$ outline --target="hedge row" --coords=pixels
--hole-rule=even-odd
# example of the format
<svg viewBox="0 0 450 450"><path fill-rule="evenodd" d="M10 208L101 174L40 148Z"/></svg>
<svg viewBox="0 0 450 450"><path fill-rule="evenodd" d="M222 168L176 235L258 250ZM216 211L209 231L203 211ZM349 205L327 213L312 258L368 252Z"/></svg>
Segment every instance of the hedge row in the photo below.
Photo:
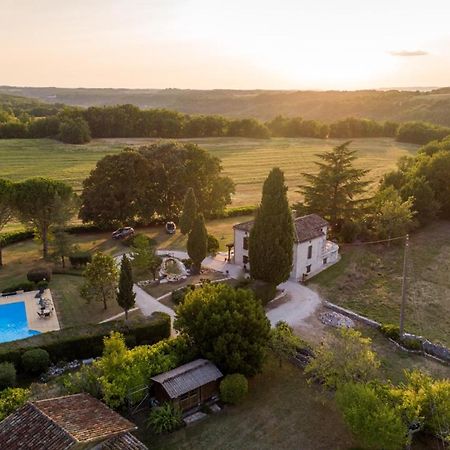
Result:
<svg viewBox="0 0 450 450"><path fill-rule="evenodd" d="M26 240L31 239L35 236L33 231L20 231L18 232L8 232L0 234L0 245L3 247L19 242L25 241Z"/></svg>
<svg viewBox="0 0 450 450"><path fill-rule="evenodd" d="M100 324L93 324L63 329L59 331L44 333L26 339L0 344L0 363L7 361L14 363L19 371L24 370L21 366L22 355L25 351L36 348L42 348L48 352L53 363L61 361L71 361L77 359L85 359L100 356L103 350L103 338L113 331L117 331L123 334L129 347L133 347L137 345L153 344L170 336L171 326L171 317L163 313L154 313L150 318L133 320L127 323L123 321L113 321Z"/></svg>

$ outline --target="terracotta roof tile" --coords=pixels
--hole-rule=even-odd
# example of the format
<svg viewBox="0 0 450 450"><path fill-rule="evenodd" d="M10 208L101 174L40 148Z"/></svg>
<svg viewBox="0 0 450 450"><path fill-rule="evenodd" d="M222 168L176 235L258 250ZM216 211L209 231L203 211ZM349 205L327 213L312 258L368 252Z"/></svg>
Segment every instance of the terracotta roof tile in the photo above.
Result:
<svg viewBox="0 0 450 450"><path fill-rule="evenodd" d="M126 433L109 439L101 445L101 450L148 450L148 447L146 446L133 435L130 433Z"/></svg>
<svg viewBox="0 0 450 450"><path fill-rule="evenodd" d="M325 235L321 228L328 226L328 222L321 217L316 214L312 214L304 216L294 219L295 235L295 241L299 243L313 239ZM254 222L253 220L234 225L233 228L248 232L252 229Z"/></svg>
<svg viewBox="0 0 450 450"><path fill-rule="evenodd" d="M0 423L0 449L17 450L27 449L31 450L66 450L76 443L92 441L100 441L109 437L136 429L135 425L109 408L103 403L87 394L78 394L68 396L38 401L26 405Z"/></svg>

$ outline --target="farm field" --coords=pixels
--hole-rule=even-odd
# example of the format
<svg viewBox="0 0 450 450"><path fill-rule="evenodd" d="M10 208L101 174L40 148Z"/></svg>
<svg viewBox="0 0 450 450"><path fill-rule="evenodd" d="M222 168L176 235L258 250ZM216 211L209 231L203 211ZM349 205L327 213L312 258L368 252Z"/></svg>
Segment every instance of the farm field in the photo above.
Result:
<svg viewBox="0 0 450 450"><path fill-rule="evenodd" d="M400 311L403 253L403 245L382 246L378 245L365 246L345 245L341 247L342 255L341 262L318 275L311 282L319 291L325 299L365 315L380 322L398 324ZM405 312L405 325L406 331L424 336L433 341L450 345L450 284L449 280L450 262L450 222L443 221L432 224L411 235L407 271L408 294Z"/></svg>
<svg viewBox="0 0 450 450"><path fill-rule="evenodd" d="M345 141L336 139L324 140L304 138L273 138L269 140L262 140L242 138L204 138L202 139L183 139L179 141L196 143L221 159L224 167L224 173L232 178L236 184L236 193L233 200L233 206L254 205L260 201L261 184L272 167L277 166L284 170L289 188L289 199L295 202L300 196L294 191L302 181L301 173L314 171L315 154L328 150ZM156 139L134 138L122 138L118 139L98 139L84 145L71 145L48 139L0 140L0 176L15 181L37 176L51 177L65 181L73 186L76 191L80 191L83 180L95 166L96 162L105 155L117 152L127 146L141 146L156 141ZM400 156L414 154L418 147L411 144L400 143L388 138L368 138L366 139L354 139L351 147L358 151L359 160L357 166L372 170L368 177L375 182L386 172L394 167Z"/></svg>

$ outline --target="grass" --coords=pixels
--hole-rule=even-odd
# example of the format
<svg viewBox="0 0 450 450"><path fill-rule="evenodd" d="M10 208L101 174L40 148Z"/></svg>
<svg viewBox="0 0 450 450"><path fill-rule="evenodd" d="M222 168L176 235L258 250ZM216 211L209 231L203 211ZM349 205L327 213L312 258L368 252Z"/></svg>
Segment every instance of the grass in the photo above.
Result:
<svg viewBox="0 0 450 450"><path fill-rule="evenodd" d="M342 249L342 261L315 277L313 282L326 299L365 315L382 323L398 323L400 311L403 253L403 245L391 245L391 247L381 246L347 246ZM422 335L433 341L440 342L450 346L450 336L448 332L450 328L450 284L449 280L450 262L450 222L441 221L433 224L411 235L408 268L408 293L406 306L405 325L406 331Z"/></svg>
<svg viewBox="0 0 450 450"><path fill-rule="evenodd" d="M153 449L173 449L186 450L219 449L223 450L234 449L254 449L263 450L289 448L300 448L304 450L335 450L351 448L353 441L331 399L324 396L317 387L308 385L302 371L286 362L280 369L275 359L269 359L262 373L250 381L250 393L242 405L229 407L219 414L210 416L204 421L166 436L154 436L145 430L144 420L139 425L139 437Z"/></svg>
<svg viewBox="0 0 450 450"><path fill-rule="evenodd" d="M236 182L236 194L233 199L233 206L252 205L259 203L262 183L272 167L277 166L284 170L289 189L289 196L292 201L298 200L299 194L295 193L296 188L302 181L301 172L311 172L315 170L313 162L317 160L316 154L328 150L344 141L336 139L324 140L304 138L275 138L268 140L263 140L240 138L205 138L180 140L196 143L221 159L225 174L231 177ZM15 181L35 176L46 176L69 182L77 192L81 190L83 180L95 166L96 162L105 155L117 152L127 146L137 146L155 142L155 139L135 138L121 139L97 139L85 145L71 145L48 139L22 140L17 139L7 140L0 140L0 176ZM394 167L397 160L401 156L415 153L418 146L400 143L388 138L353 139L351 147L359 152L357 166L372 170L369 177L377 181L385 172Z"/></svg>

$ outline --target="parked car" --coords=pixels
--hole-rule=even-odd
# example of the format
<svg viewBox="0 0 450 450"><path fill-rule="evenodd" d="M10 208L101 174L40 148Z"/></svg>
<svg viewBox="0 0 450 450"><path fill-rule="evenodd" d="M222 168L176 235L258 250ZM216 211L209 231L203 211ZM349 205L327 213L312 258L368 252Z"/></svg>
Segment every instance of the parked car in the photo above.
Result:
<svg viewBox="0 0 450 450"><path fill-rule="evenodd" d="M176 224L174 222L170 221L166 223L165 228L167 233L170 234L175 234L176 230Z"/></svg>
<svg viewBox="0 0 450 450"><path fill-rule="evenodd" d="M133 236L135 232L133 228L131 227L125 227L115 230L112 234L112 239L122 239L126 238L130 236Z"/></svg>

